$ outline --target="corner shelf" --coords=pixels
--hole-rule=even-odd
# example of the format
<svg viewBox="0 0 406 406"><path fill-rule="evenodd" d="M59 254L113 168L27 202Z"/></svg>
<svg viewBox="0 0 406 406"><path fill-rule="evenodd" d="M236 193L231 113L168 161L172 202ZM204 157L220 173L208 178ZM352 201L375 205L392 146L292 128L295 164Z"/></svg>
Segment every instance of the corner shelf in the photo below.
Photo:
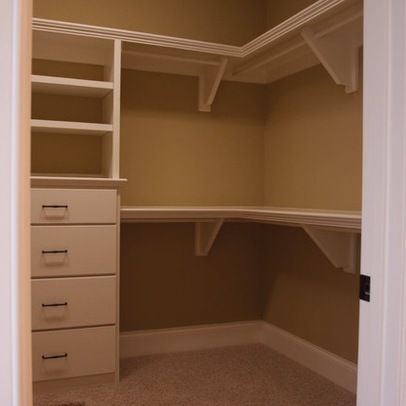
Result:
<svg viewBox="0 0 406 406"><path fill-rule="evenodd" d="M181 222L210 221L218 219L233 220L246 220L263 223L281 224L293 226L298 225L306 225L333 228L337 230L360 232L361 228L361 215L359 212L335 211L326 211L299 209L265 207L223 206L209 206L205 207L191 206L150 206L146 207L136 206L123 206L121 209L121 222Z"/></svg>
<svg viewBox="0 0 406 406"><path fill-rule="evenodd" d="M101 98L109 94L113 89L113 82L102 81L88 80L60 77L37 75L32 75L32 89L33 93L39 93L63 95L90 97L99 97Z"/></svg>
<svg viewBox="0 0 406 406"><path fill-rule="evenodd" d="M355 272L356 262L357 234L361 233L361 213L346 211L329 211L265 207L239 207L233 206L199 207L192 206L184 207L175 206L163 207L129 207L123 206L121 210L121 223L155 223L188 222L195 223L195 254L199 256L208 256L222 225L226 221L248 221L267 224L273 224L298 227L302 228L322 251L334 266L348 272Z"/></svg>
<svg viewBox="0 0 406 406"><path fill-rule="evenodd" d="M113 127L111 124L89 123L62 121L31 119L31 128L33 132L54 133L68 134L79 135L103 135L113 131Z"/></svg>
<svg viewBox="0 0 406 406"><path fill-rule="evenodd" d="M234 46L146 33L34 18L33 23L34 31L41 40L37 53L44 59L53 59L83 63L94 63L94 54L88 51L94 41L109 40L113 39L123 41L122 66L127 69L195 76L199 79L198 96L198 107L200 111L210 111L220 84L222 80L251 83L268 84L319 64L323 65L336 84L344 86L347 93L358 91L359 61L358 53L363 41L363 9L362 0L318 0L313 4L243 46ZM58 48L58 35L65 46L69 43L76 52L63 53L63 47ZM78 49L78 35L90 41L82 50Z"/></svg>

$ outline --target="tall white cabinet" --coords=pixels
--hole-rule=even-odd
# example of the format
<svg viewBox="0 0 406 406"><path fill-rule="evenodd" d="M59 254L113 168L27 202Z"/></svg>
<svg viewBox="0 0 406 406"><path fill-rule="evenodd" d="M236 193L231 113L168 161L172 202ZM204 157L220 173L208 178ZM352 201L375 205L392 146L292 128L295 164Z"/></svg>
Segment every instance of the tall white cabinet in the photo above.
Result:
<svg viewBox="0 0 406 406"><path fill-rule="evenodd" d="M118 379L118 352L119 316L118 309L119 287L119 242L120 210L119 144L121 41L51 33L44 31L33 31L33 58L46 61L44 71L32 75L33 108L32 127L33 144L38 141L34 137L42 137L42 150L45 166L32 174L31 215L32 328L33 368L33 382L89 376L107 376ZM59 137L64 137L65 143L76 142L79 137L97 137L100 166L97 171L90 173L75 169L72 173L61 173L53 162L59 158L48 156L43 141L58 143ZM102 71L102 80L97 80L85 70L77 77L63 77L60 70L49 71L49 64L76 63L79 70L88 63ZM74 122L75 110L72 106L84 99L92 101L100 111L98 123L92 116L87 123L82 116ZM54 115L52 103L60 103L58 120ZM61 157L72 152L68 148L60 151ZM68 156L73 162L76 156ZM35 104L44 103L41 107Z"/></svg>

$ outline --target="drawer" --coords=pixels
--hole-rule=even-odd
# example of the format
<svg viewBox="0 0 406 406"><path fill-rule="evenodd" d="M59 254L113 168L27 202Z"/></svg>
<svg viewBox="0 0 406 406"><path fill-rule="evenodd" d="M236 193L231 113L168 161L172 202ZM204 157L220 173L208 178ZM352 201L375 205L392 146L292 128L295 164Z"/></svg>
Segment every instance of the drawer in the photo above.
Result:
<svg viewBox="0 0 406 406"><path fill-rule="evenodd" d="M34 381L38 381L110 373L115 372L116 354L116 329L113 325L112 327L102 327L70 330L38 332L32 334L33 378Z"/></svg>
<svg viewBox="0 0 406 406"><path fill-rule="evenodd" d="M98 275L109 274L115 274L117 265L117 229L115 225L93 226L39 226L31 226L31 267L32 277L46 277Z"/></svg>
<svg viewBox="0 0 406 406"><path fill-rule="evenodd" d="M107 276L105 277L67 278L51 279L44 279L32 280L32 326L33 330L39 330L76 327L115 324L116 320L116 276Z"/></svg>
<svg viewBox="0 0 406 406"><path fill-rule="evenodd" d="M107 224L114 224L117 220L117 196L115 190L89 190L67 189L32 189L31 194L31 224L62 223L90 224L94 223Z"/></svg>

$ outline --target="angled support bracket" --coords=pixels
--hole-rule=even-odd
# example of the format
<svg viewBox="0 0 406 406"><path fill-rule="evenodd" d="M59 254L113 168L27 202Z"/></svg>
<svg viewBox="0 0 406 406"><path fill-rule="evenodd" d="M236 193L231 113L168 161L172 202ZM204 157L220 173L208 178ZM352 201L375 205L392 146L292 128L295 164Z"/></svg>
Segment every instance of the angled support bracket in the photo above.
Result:
<svg viewBox="0 0 406 406"><path fill-rule="evenodd" d="M357 264L357 249L358 243L357 234L354 232L349 232L330 230L321 229L309 226L303 226L303 229L329 260L336 268L339 268L349 273L355 273Z"/></svg>
<svg viewBox="0 0 406 406"><path fill-rule="evenodd" d="M211 106L213 103L222 79L226 69L227 63L228 62L227 58L222 58L217 66L208 66L204 68L202 72L199 76L199 99L198 103L199 111L204 112L211 112Z"/></svg>
<svg viewBox="0 0 406 406"><path fill-rule="evenodd" d="M353 93L357 91L359 87L359 47L346 36L338 33L332 34L328 34L320 38L315 34L311 28L307 27L302 30L301 35L307 44L333 79L336 84L345 86L346 93Z"/></svg>
<svg viewBox="0 0 406 406"><path fill-rule="evenodd" d="M195 224L195 256L208 256L209 253L223 224L224 219L220 219L210 222L199 222Z"/></svg>

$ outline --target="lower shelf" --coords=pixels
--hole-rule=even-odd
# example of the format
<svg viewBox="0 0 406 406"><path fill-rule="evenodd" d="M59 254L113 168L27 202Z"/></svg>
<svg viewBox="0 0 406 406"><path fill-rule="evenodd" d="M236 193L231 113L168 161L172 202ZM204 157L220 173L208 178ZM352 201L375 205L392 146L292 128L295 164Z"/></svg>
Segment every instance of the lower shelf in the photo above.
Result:
<svg viewBox="0 0 406 406"><path fill-rule="evenodd" d="M121 208L121 222L184 222L213 221L217 219L232 220L241 220L288 225L305 225L318 226L360 232L361 228L361 212L300 209L265 207L211 206L204 207L192 206L173 206L161 207L155 206L145 207L137 206L127 207L125 206Z"/></svg>
<svg viewBox="0 0 406 406"><path fill-rule="evenodd" d="M335 267L344 271L354 273L356 269L358 241L357 235L361 232L361 212L311 210L267 207L236 207L232 206L214 207L184 207L175 206L171 207L121 207L121 222L125 223L182 222L190 222L195 223L195 256L208 256L224 221L248 221L269 224L276 224L303 228L308 235Z"/></svg>

